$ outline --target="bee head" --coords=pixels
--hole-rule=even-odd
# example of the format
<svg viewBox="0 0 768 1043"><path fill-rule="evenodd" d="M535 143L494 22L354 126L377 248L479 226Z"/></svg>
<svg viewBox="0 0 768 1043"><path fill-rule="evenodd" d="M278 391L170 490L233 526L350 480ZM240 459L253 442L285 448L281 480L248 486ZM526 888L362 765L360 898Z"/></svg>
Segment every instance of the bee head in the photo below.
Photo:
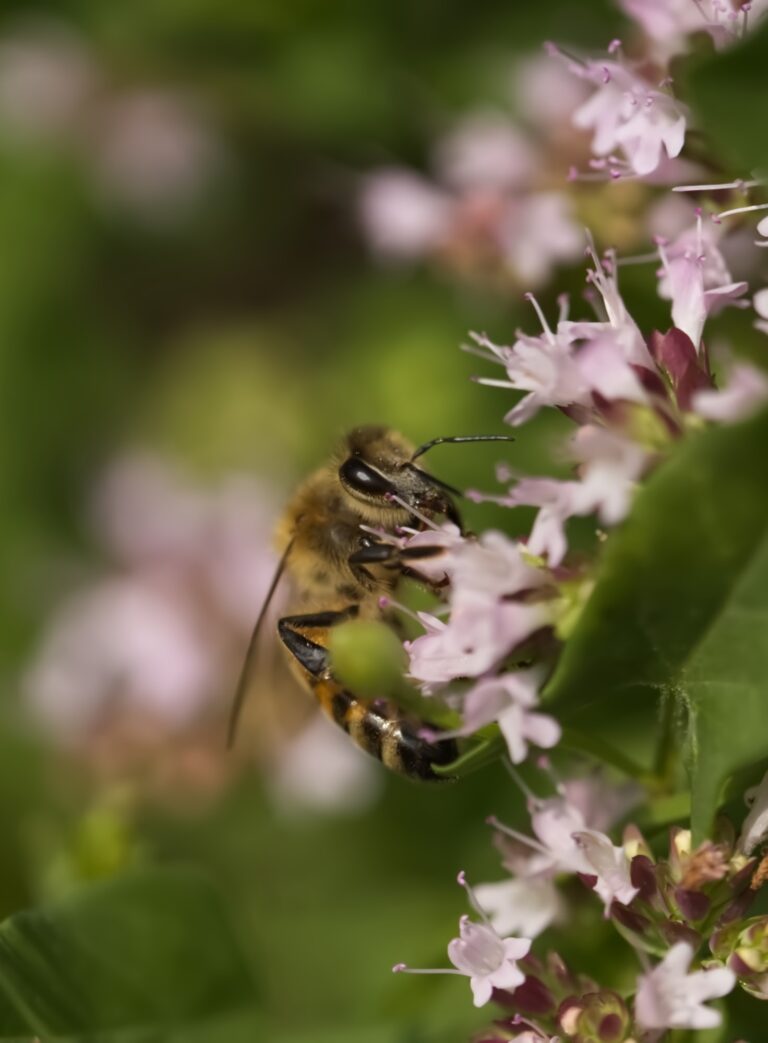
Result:
<svg viewBox="0 0 768 1043"><path fill-rule="evenodd" d="M361 512L373 520L393 524L405 524L414 513L445 516L461 528L460 517L451 495L459 493L413 464L414 446L398 433L385 427L365 426L351 430L343 445L338 466L338 477L345 492L355 501L357 508L366 507L371 510Z"/></svg>

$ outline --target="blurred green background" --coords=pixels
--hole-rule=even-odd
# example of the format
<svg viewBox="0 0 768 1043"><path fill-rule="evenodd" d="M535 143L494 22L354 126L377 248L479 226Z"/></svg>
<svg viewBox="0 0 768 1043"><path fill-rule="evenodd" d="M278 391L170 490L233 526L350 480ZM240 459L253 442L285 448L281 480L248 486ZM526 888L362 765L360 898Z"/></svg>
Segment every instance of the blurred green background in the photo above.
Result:
<svg viewBox="0 0 768 1043"><path fill-rule="evenodd" d="M275 801L268 778L280 758L279 731L272 757L255 709L235 758L224 764L223 717L247 637L244 629L232 628L225 639L227 665L201 723L121 753L121 730L94 753L90 735L64 739L30 713L30 672L59 607L105 575L123 576L132 569L88 513L94 490L115 459L140 449L168 462L197 490L215 490L236 473L264 488L265 515L256 534L269 555L269 520L297 479L324 457L342 431L359 422L385 422L418 442L440 434L503 431L504 394L469 383L479 363L456 349L473 327L504 341L524 318L519 294L462 282L424 266L375 265L356 225L354 200L362 175L382 163L425 167L433 138L461 113L483 105L508 106L508 83L518 55L538 50L545 38L600 47L615 33L617 15L603 3L473 4L371 0L364 4L302 0L139 0L121 5L72 0L55 4L5 3L0 18L0 423L2 715L0 719L1 913L66 896L85 881L141 866L193 864L213 881L257 982L259 1028L245 1037L292 1043L460 1042L486 1016L472 1010L465 982L391 978L391 964L440 965L465 901L454 879L459 868L478 881L501 876L483 816L513 817L521 802L502 769L485 771L459 786L430 791L378 773L379 793L356 808L344 800L324 813ZM492 488L497 449L438 450L431 466L451 483ZM551 469L548 450L558 425L547 419L522 432L510 458L524 471ZM499 516L493 507L468 507L471 524L523 528L531 515ZM588 949L585 970L611 964L611 952L575 931L570 945ZM304 715L303 693L286 699L295 718ZM544 297L550 307L557 291L582 279L574 273ZM260 693L261 702L283 695L282 681ZM193 768L175 773L172 765L187 755ZM161 785L143 788L142 782L168 771Z"/></svg>

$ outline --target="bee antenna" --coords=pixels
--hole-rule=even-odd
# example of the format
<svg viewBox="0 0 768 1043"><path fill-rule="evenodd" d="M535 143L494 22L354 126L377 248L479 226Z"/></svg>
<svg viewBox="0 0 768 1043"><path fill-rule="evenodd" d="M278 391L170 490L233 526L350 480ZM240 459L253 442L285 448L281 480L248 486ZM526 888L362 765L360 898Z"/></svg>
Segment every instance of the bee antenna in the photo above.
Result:
<svg viewBox="0 0 768 1043"><path fill-rule="evenodd" d="M418 447L411 457L412 462L438 444L452 443L485 442L497 441L512 442L516 440L511 436L491 434L493 435L476 435L458 436L438 437Z"/></svg>
<svg viewBox="0 0 768 1043"><path fill-rule="evenodd" d="M260 629L274 594L285 569L290 552L294 543L292 539L281 556L253 629L229 714L226 745L229 751L233 748L241 712L248 690L250 677L254 663Z"/></svg>

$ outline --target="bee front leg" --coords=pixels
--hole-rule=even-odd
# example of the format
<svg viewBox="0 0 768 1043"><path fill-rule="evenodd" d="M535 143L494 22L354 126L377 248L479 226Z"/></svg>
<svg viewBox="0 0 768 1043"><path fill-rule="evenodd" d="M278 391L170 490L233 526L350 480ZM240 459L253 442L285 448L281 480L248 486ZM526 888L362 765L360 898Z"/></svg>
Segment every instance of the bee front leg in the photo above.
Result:
<svg viewBox="0 0 768 1043"><path fill-rule="evenodd" d="M411 567L409 563L416 563L420 560L431 558L443 553L443 548L438 545L429 545L401 548L385 543L372 543L351 554L347 560L352 568L361 570L367 577L371 576L364 567L367 564L377 564L393 569L398 569L401 575L414 579L422 585L437 593L445 586L446 581L435 582L420 574L417 567Z"/></svg>
<svg viewBox="0 0 768 1043"><path fill-rule="evenodd" d="M351 606L343 611L330 611L282 617L278 622L278 633L284 645L302 667L313 677L321 677L329 670L329 656L327 648L321 643L307 637L304 631L325 631L330 627L354 617L357 613L357 606Z"/></svg>

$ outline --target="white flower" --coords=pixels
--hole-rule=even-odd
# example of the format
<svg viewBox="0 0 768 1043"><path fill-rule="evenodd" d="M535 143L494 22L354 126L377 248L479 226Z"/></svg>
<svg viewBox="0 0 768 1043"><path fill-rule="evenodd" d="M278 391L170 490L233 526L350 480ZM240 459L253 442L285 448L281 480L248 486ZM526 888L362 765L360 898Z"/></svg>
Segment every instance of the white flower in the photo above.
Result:
<svg viewBox="0 0 768 1043"><path fill-rule="evenodd" d="M560 893L552 880L545 878L519 878L478 885L474 889L478 900L489 915L491 924L500 935L518 934L534 939L556 920L563 910L563 902Z"/></svg>
<svg viewBox="0 0 768 1043"><path fill-rule="evenodd" d="M725 386L719 390L699 390L692 395L692 410L708 420L730 423L745 419L752 415L768 402L768 375L762 370L745 362L739 362L732 366Z"/></svg>
<svg viewBox="0 0 768 1043"><path fill-rule="evenodd" d="M768 771L763 777L759 785L748 791L745 797L750 806L750 810L743 824L742 829L737 845L738 849L746 855L750 856L757 846L763 842L768 835Z"/></svg>
<svg viewBox="0 0 768 1043"><path fill-rule="evenodd" d="M706 1001L727 995L736 984L736 974L725 968L687 973L693 957L693 949L687 942L680 942L671 948L662 961L650 972L640 977L635 1000L635 1014L638 1025L645 1030L684 1029L700 1029L715 1028L721 1024L721 1016L717 1011L703 1005Z"/></svg>
<svg viewBox="0 0 768 1043"><path fill-rule="evenodd" d="M517 966L517 962L528 954L531 944L529 939L511 937L502 939L489 924L475 923L465 916L460 919L460 937L452 940L448 946L448 958L460 972L470 977L470 984L476 1008L482 1006L490 1000L494 988L513 990L525 981L525 975Z"/></svg>
<svg viewBox="0 0 768 1043"><path fill-rule="evenodd" d="M630 877L630 862L623 847L614 845L608 836L596 830L584 830L574 834L574 838L590 867L587 874L596 876L595 891L603 901L607 915L613 900L627 906L638 893L638 889L632 885Z"/></svg>

